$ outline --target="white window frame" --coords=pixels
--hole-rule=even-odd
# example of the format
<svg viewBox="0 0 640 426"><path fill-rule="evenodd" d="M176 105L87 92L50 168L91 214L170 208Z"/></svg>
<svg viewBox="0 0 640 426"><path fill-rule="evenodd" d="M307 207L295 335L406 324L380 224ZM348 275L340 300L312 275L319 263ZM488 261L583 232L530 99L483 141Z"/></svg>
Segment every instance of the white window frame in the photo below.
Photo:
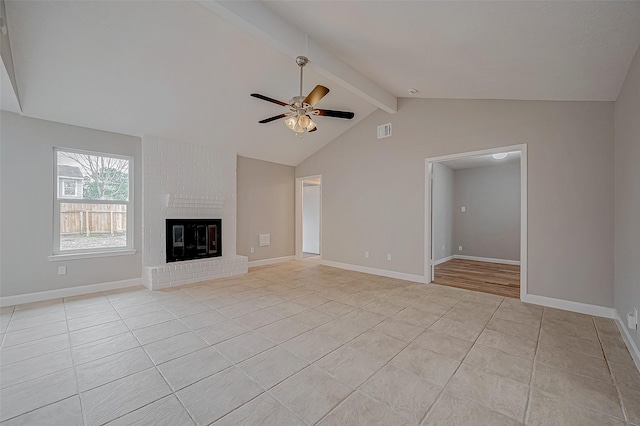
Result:
<svg viewBox="0 0 640 426"><path fill-rule="evenodd" d="M59 179L61 179L61 183L62 195L66 197L74 197L74 198L78 196L77 191L78 193L78 181L74 179L66 178L63 177ZM64 185L68 183L72 183L73 185L73 194L65 194L67 187Z"/></svg>
<svg viewBox="0 0 640 426"><path fill-rule="evenodd" d="M55 147L53 152L54 172L53 211L53 246L52 255L48 257L50 261L60 261L72 259L90 258L108 256L127 255L135 253L134 244L134 158L130 156L60 147ZM65 198L64 194L59 194L58 172L57 169L58 152L65 152L122 159L129 161L129 195L127 201L113 200L99 200L81 199L68 196ZM118 204L126 206L126 246L120 247L65 250L60 250L60 209L62 203L83 204Z"/></svg>

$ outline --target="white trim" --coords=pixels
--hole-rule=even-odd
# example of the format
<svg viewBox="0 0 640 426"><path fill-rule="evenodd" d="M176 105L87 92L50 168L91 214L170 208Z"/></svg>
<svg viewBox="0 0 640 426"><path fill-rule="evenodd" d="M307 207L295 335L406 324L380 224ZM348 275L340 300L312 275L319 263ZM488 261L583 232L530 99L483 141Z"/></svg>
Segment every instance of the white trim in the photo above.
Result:
<svg viewBox="0 0 640 426"><path fill-rule="evenodd" d="M492 148L481 150L446 155L435 157L427 158L428 162L440 162L452 160L467 157L497 153L506 152L519 151L526 147L526 144L518 144L514 145Z"/></svg>
<svg viewBox="0 0 640 426"><path fill-rule="evenodd" d="M322 179L322 175L320 174L301 177L297 177L295 183L295 260L303 260L303 223L302 225L303 217L303 210L302 206L303 200L303 181L320 179L320 203L319 209L320 211L319 226L320 230L319 241L320 255L322 258Z"/></svg>
<svg viewBox="0 0 640 426"><path fill-rule="evenodd" d="M634 340L632 338L626 325L619 314L617 310L614 310L614 319L618 328L629 351L633 359L637 369L640 371L640 351Z"/></svg>
<svg viewBox="0 0 640 426"><path fill-rule="evenodd" d="M57 200L62 203L85 204L89 204L112 205L123 205L128 206L130 201L112 200L95 200L79 198L60 198Z"/></svg>
<svg viewBox="0 0 640 426"><path fill-rule="evenodd" d="M450 260L454 259L454 256L449 256L444 258L433 262L434 267L435 266L446 262Z"/></svg>
<svg viewBox="0 0 640 426"><path fill-rule="evenodd" d="M87 294L142 285L141 278L124 280L73 287L18 295L0 297L0 307L16 305L27 303L49 300L63 297L67 297Z"/></svg>
<svg viewBox="0 0 640 426"><path fill-rule="evenodd" d="M131 255L135 254L138 251L135 249L126 249L124 250L117 250L97 252L72 253L68 254L56 254L48 256L48 260L52 262L72 260L92 258L108 257L112 256Z"/></svg>
<svg viewBox="0 0 640 426"><path fill-rule="evenodd" d="M527 296L528 264L528 202L527 187L528 189L527 145L523 143L520 147L521 157L520 163L521 177L521 234L520 257L521 264L520 267L520 275L521 279L520 288L520 296L521 300Z"/></svg>
<svg viewBox="0 0 640 426"><path fill-rule="evenodd" d="M528 294L522 299L523 302L530 303L563 310L607 318L614 318L615 310L612 308L559 299L536 295Z"/></svg>
<svg viewBox="0 0 640 426"><path fill-rule="evenodd" d="M492 148L483 150L434 157L425 159L425 223L424 246L425 250L424 257L424 282L430 283L432 280L432 267L435 262L432 262L431 231L430 226L432 215L431 188L430 182L432 169L432 163L473 156L490 154L511 151L519 151L521 155L520 161L521 179L521 192L520 257L521 261L520 280L520 299L524 301L528 297L527 292L527 258L528 254L527 243L528 218L527 213L528 206L527 201L527 144L520 144L508 146Z"/></svg>
<svg viewBox="0 0 640 426"><path fill-rule="evenodd" d="M472 256L462 255L453 255L452 258L457 259L469 260L474 261L503 264L512 265L519 265L522 263L519 261L502 259L490 258Z"/></svg>
<svg viewBox="0 0 640 426"><path fill-rule="evenodd" d="M433 260L435 249L435 242L431 235L433 231L432 204L433 174L433 163L427 160L425 164L425 204L424 217L425 221L424 254L425 258L424 277L424 282L429 283L433 282L435 271L435 263Z"/></svg>
<svg viewBox="0 0 640 426"><path fill-rule="evenodd" d="M321 260L321 265L359 272L403 280L420 283L424 283L424 276L418 275L410 274L387 270L385 270L355 265L325 260Z"/></svg>
<svg viewBox="0 0 640 426"><path fill-rule="evenodd" d="M294 200L295 206L294 210L295 218L295 256L294 254L296 260L302 260L303 256L302 249L302 213L303 215L302 206L303 182L303 178L296 178L295 185L295 191Z"/></svg>
<svg viewBox="0 0 640 426"><path fill-rule="evenodd" d="M248 263L248 267L252 267L268 265L273 264L290 261L296 259L296 255L290 255L292 256L287 256L275 258L264 259L260 260L250 261Z"/></svg>

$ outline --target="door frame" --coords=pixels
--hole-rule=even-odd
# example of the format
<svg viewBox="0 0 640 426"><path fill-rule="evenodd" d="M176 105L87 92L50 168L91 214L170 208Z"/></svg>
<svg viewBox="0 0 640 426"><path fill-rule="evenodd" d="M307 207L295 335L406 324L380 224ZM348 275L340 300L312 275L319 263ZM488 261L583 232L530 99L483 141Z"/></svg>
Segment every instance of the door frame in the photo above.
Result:
<svg viewBox="0 0 640 426"><path fill-rule="evenodd" d="M322 259L322 174L314 175L296 178L295 185L295 260L303 260L303 184L305 181L316 180L320 180L319 187L320 196L319 207L319 243L320 259Z"/></svg>
<svg viewBox="0 0 640 426"><path fill-rule="evenodd" d="M519 151L521 156L520 161L521 196L521 216L520 249L520 299L523 300L527 297L527 265L528 261L527 226L527 144L518 144L481 150L441 156L428 158L425 159L425 231L424 248L425 252L424 263L424 273L425 283L431 283L433 279L434 263L433 258L432 223L432 193L433 163L438 163L451 160L480 155L491 154L510 151Z"/></svg>

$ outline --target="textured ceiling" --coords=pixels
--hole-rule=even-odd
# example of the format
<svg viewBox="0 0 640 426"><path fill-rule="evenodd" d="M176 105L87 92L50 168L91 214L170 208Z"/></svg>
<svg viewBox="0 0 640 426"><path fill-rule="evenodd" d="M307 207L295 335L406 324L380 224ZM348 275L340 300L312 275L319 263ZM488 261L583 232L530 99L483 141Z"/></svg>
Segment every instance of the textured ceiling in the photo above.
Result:
<svg viewBox="0 0 640 426"><path fill-rule="evenodd" d="M291 165L296 165L373 111L375 107L315 73L309 68L305 70L305 93L320 83L332 90L317 106L321 108L355 111L356 116L352 121L323 117L317 117L318 131L299 138L280 121L262 125L259 120L285 112L285 108L248 96L254 91L286 102L299 92L299 70L294 60L267 46L196 3L190 2L29 2L7 1L8 21L20 99L24 114L32 117L131 135L149 134L186 142L219 146L249 157Z"/></svg>
<svg viewBox="0 0 640 426"><path fill-rule="evenodd" d="M250 34L198 3L183 1L126 2L112 1L82 1L30 2L7 0L6 5L18 90L23 113L27 116L132 135L151 134L187 142L216 145L251 157L295 166L376 109L342 82L320 73L311 66L305 71L305 93L318 83L332 89L318 107L355 111L354 121L318 117L319 131L299 139L279 121L262 126L256 121L282 112L281 107L248 97L254 91L286 102L298 92L298 70L293 59L261 38ZM569 2L561 1L404 2L394 1L363 2L301 1L297 2L265 2L268 8L380 87L402 98L410 87L419 88L419 97L477 99L615 100L640 40L640 1ZM1 109L12 109L3 91Z"/></svg>
<svg viewBox="0 0 640 426"><path fill-rule="evenodd" d="M418 88L418 97L433 98L548 100L615 100L640 41L640 1L371 1L333 1L287 2L271 1L266 4L278 14L307 31L310 36L371 79L399 97L408 97L408 88Z"/></svg>

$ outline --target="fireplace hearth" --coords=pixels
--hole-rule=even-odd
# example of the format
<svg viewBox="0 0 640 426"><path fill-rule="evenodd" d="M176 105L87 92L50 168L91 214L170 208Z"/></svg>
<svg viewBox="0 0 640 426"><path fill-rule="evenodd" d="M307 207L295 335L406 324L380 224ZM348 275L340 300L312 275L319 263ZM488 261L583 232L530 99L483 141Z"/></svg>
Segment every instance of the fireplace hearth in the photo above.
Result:
<svg viewBox="0 0 640 426"><path fill-rule="evenodd" d="M222 256L221 219L166 219L166 263L181 261L208 258Z"/></svg>

